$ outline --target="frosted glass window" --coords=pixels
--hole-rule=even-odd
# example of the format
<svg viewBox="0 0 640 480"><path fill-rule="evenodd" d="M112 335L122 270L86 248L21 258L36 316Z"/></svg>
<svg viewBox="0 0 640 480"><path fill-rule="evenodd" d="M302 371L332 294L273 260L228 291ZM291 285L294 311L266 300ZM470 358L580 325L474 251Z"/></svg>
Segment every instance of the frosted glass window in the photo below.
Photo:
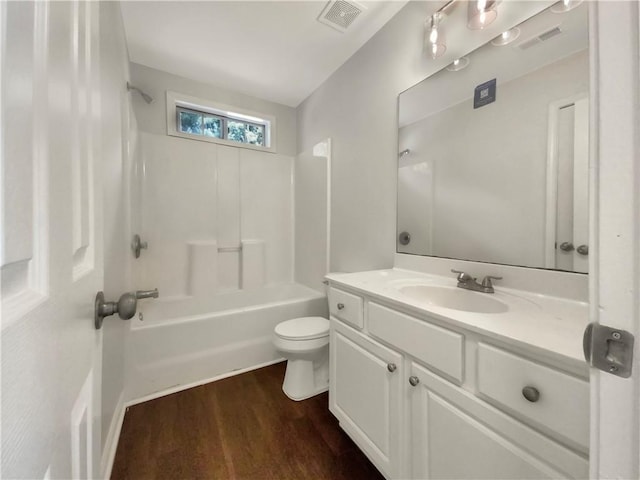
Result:
<svg viewBox="0 0 640 480"><path fill-rule="evenodd" d="M179 131L186 133L198 135L202 135L202 127L203 121L201 112L193 112L193 111L178 109L178 126Z"/></svg>
<svg viewBox="0 0 640 480"><path fill-rule="evenodd" d="M204 135L211 137L219 138L223 138L223 119L218 117L210 116L204 116Z"/></svg>
<svg viewBox="0 0 640 480"><path fill-rule="evenodd" d="M177 107L177 131L187 134L221 139L249 145L266 146L266 131L267 125L239 119L232 116L227 116L201 111L189 109L182 107Z"/></svg>
<svg viewBox="0 0 640 480"><path fill-rule="evenodd" d="M264 146L264 137L265 129L264 125L259 125L250 123L228 120L228 139L234 141L255 145Z"/></svg>

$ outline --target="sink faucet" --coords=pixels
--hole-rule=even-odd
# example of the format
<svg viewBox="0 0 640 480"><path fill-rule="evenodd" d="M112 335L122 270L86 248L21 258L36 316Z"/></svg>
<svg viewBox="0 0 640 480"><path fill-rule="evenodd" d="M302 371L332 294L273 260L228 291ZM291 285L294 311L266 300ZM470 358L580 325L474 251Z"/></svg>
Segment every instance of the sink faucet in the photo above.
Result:
<svg viewBox="0 0 640 480"><path fill-rule="evenodd" d="M481 283L478 283L476 279L469 274L465 272L453 269L450 271L457 274L457 280L458 282L457 287L485 293L494 293L494 290L492 280L501 280L502 277L488 275L484 277Z"/></svg>

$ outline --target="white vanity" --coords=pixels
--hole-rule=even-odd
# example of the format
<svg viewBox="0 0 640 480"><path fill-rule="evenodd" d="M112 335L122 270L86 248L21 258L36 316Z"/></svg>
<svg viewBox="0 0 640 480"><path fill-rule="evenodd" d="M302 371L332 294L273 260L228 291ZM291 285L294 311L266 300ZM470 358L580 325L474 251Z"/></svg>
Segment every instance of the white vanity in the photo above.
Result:
<svg viewBox="0 0 640 480"><path fill-rule="evenodd" d="M455 275L439 276L398 269L328 275L331 323L329 407L341 426L387 478L454 478L459 479L588 478L589 398L588 370L583 358L580 341L587 321L587 303L496 287L494 295L457 288Z"/></svg>

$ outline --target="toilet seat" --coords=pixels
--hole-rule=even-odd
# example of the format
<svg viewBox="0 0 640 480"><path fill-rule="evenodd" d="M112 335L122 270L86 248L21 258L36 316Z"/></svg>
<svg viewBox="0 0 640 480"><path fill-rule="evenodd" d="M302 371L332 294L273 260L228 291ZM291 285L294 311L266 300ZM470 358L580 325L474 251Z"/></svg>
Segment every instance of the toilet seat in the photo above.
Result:
<svg viewBox="0 0 640 480"><path fill-rule="evenodd" d="M283 339L290 340L310 340L325 337L329 335L329 321L322 317L301 317L285 321L280 323L276 326L274 331L277 336Z"/></svg>

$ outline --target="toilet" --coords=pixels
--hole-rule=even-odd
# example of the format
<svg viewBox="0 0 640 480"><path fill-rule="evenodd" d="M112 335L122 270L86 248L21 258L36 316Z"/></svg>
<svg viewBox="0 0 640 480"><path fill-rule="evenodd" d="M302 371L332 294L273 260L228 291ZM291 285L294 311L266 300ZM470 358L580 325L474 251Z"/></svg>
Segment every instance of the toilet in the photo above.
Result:
<svg viewBox="0 0 640 480"><path fill-rule="evenodd" d="M282 390L290 399L298 401L306 399L328 390L329 382L329 321L322 317L301 317L281 322L275 327L273 341L276 348L287 360L286 372Z"/></svg>

